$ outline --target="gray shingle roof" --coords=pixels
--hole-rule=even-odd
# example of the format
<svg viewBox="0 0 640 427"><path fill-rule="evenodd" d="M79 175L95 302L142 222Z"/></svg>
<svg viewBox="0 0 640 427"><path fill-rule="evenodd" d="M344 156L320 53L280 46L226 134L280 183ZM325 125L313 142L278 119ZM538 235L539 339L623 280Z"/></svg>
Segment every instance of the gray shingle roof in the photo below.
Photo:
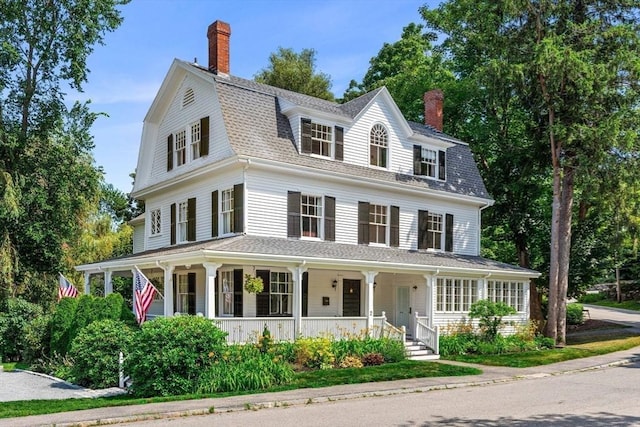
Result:
<svg viewBox="0 0 640 427"><path fill-rule="evenodd" d="M470 256L448 253L443 253L420 250L408 250L397 248L344 244L340 243L242 235L221 238L147 251L110 260L129 260L133 263L151 257L182 254L187 255L204 251L219 252L221 257L226 253L233 254L237 253L270 256L283 256L292 258L292 262L305 259L309 262L316 260L346 260L379 263L381 268L403 265L423 266L427 269L469 269L477 271L529 274L534 277L539 275L535 271L477 256Z"/></svg>
<svg viewBox="0 0 640 427"><path fill-rule="evenodd" d="M200 67L185 63L208 78L212 78L218 93L226 128L233 151L238 155L266 159L368 179L400 183L416 187L481 198L491 200L476 165L469 147L431 127L412 122L408 122L412 130L418 134L445 140L456 145L447 150L447 182L429 179L411 174L404 174L365 167L337 161L302 155L297 151L293 134L288 118L281 113L278 98L282 98L297 105L318 111L352 119L377 95L382 87L342 105L306 95L274 87L233 76L219 76Z"/></svg>

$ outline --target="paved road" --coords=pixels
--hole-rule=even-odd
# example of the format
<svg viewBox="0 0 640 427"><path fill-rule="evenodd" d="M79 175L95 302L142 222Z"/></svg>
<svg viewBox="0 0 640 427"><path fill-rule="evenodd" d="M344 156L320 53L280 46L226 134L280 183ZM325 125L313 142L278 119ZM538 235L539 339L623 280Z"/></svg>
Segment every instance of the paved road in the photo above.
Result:
<svg viewBox="0 0 640 427"><path fill-rule="evenodd" d="M589 310L590 317L593 319L607 320L612 322L624 324L640 330L640 312L631 310L617 309L592 305L584 305L585 308Z"/></svg>
<svg viewBox="0 0 640 427"><path fill-rule="evenodd" d="M178 418L146 421L126 425L134 427L163 426L250 426L254 425L286 427L313 426L423 426L435 424L451 426L546 426L550 425L571 426L627 426L640 425L640 362L626 366L484 386L376 397L303 405Z"/></svg>

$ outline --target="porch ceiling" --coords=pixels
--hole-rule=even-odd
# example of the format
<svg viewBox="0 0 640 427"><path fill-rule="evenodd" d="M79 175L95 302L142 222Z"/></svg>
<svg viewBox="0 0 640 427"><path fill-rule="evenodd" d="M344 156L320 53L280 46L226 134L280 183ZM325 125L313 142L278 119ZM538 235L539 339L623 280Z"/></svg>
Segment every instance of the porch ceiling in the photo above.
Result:
<svg viewBox="0 0 640 427"><path fill-rule="evenodd" d="M462 273L485 274L527 277L537 277L541 274L532 270L475 256L417 250L361 245L351 245L332 242L288 239L243 235L235 236L179 245L168 248L146 251L135 254L76 267L80 271L89 271L129 269L134 265L153 267L159 263L176 265L209 262L220 264L241 264L278 265L287 266L304 264L310 268L346 268L358 270L368 270L430 274Z"/></svg>

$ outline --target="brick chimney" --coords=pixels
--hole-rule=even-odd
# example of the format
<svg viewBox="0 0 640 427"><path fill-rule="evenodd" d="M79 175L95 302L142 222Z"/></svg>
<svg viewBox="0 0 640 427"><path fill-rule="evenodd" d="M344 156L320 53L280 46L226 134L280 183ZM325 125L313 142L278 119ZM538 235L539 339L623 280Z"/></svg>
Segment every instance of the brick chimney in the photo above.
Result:
<svg viewBox="0 0 640 427"><path fill-rule="evenodd" d="M438 89L435 89L424 93L424 116L425 124L433 127L439 131L443 131L443 104L444 96L442 90Z"/></svg>
<svg viewBox="0 0 640 427"><path fill-rule="evenodd" d="M230 24L217 20L208 27L207 35L209 43L209 70L216 73L229 74L230 69L229 62L229 42L231 33Z"/></svg>

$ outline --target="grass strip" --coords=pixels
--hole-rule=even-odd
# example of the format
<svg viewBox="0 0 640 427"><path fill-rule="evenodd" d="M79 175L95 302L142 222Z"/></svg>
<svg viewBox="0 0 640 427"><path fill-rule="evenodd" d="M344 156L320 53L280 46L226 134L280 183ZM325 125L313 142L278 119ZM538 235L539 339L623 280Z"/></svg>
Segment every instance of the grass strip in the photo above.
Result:
<svg viewBox="0 0 640 427"><path fill-rule="evenodd" d="M36 400L3 402L0 406L0 418L10 418L107 407L123 406L207 398L216 398L248 394L281 391L305 388L317 388L337 385L387 381L416 378L476 375L483 372L479 369L449 365L441 363L414 361L405 360L401 362L361 368L335 369L297 373L293 383L288 385L265 390L248 390L237 393L225 393L202 395L188 395L150 398L135 398L125 395L103 398L66 399L62 400Z"/></svg>
<svg viewBox="0 0 640 427"><path fill-rule="evenodd" d="M607 300L598 300L600 301L590 302L588 304L607 307L614 308L628 309L629 310L640 311L640 302L633 300L629 300L619 303L615 301Z"/></svg>
<svg viewBox="0 0 640 427"><path fill-rule="evenodd" d="M446 359L490 366L502 366L520 368L524 368L544 365L576 359L601 355L632 348L640 345L640 336L624 334L605 336L577 337L576 343L563 348L528 352L494 355L467 355L446 357Z"/></svg>

